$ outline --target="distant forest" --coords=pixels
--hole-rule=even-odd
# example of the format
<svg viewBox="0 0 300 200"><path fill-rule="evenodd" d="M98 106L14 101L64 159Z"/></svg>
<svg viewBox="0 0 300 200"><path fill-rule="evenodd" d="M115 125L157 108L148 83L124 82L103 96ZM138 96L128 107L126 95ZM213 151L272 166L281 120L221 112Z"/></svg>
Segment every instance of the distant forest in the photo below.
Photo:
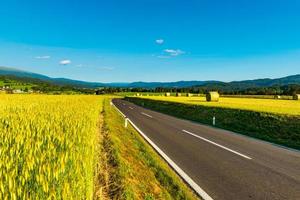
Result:
<svg viewBox="0 0 300 200"><path fill-rule="evenodd" d="M64 84L55 84L42 80L34 78L11 76L13 75L2 75L0 78L0 90L13 90L17 89L26 92L30 91L35 92L43 93L60 94L76 93L77 94L103 94L121 92L154 92L158 93L165 92L197 93L205 93L209 91L217 91L221 94L226 95L289 95L300 94L300 84L277 85L269 86L268 87L264 86L249 87L249 85L241 85L226 83L210 83L205 85L189 87L179 88L157 87L152 89L146 88L107 87L95 88L88 88L80 87L72 85Z"/></svg>
<svg viewBox="0 0 300 200"><path fill-rule="evenodd" d="M208 92L209 91L217 91L221 94L228 95L289 95L300 94L300 84L291 84L293 85L275 86L266 87L242 88L233 88L226 86L227 87L217 86L205 86L182 88L166 88L158 87L154 89L136 88L105 88L101 91L104 93L123 92L153 92L160 93L169 92L192 93L197 93L204 94Z"/></svg>

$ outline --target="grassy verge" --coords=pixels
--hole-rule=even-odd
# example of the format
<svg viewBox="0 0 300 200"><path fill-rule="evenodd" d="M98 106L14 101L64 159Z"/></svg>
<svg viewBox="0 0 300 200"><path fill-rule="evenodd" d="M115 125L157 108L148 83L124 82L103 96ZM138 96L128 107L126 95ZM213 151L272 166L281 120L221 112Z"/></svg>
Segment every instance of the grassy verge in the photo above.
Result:
<svg viewBox="0 0 300 200"><path fill-rule="evenodd" d="M104 103L104 120L105 138L103 138L106 143L106 151L108 154L109 162L107 162L112 170L109 172L112 187L107 191L110 191L109 196L110 199L171 199L196 199L196 197L180 178L177 175L158 155L143 139L132 127L124 128L124 120L115 109L114 107L109 105L109 99L106 99Z"/></svg>
<svg viewBox="0 0 300 200"><path fill-rule="evenodd" d="M217 127L233 131L250 136L296 149L300 149L300 116L291 116L279 114L275 114L260 112L245 110L227 108L217 107L213 107L180 103L146 99L142 98L134 98L126 97L126 99L138 105L167 114L186 119L206 124L212 124L212 116L216 116L216 125Z"/></svg>

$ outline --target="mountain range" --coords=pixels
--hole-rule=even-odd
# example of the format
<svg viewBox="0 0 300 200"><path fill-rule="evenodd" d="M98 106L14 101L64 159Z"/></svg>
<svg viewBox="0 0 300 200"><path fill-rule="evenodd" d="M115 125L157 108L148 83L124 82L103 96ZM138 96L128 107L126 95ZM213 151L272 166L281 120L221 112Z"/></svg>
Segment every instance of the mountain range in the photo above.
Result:
<svg viewBox="0 0 300 200"><path fill-rule="evenodd" d="M5 67L0 67L0 76L8 76L23 77L33 79L38 79L38 80L57 85L65 86L70 86L82 88L88 88L111 87L138 88L144 88L148 89L160 87L165 88L183 88L199 86L206 87L220 87L224 88L228 87L238 89L242 89L260 87L264 87L279 86L295 84L300 84L300 74L288 76L287 77L272 79L268 78L251 80L237 81L226 82L218 81L210 80L212 81L188 81L166 82L143 82L121 83L110 83L90 82L75 80L64 78L53 78L41 74L29 72L13 68Z"/></svg>

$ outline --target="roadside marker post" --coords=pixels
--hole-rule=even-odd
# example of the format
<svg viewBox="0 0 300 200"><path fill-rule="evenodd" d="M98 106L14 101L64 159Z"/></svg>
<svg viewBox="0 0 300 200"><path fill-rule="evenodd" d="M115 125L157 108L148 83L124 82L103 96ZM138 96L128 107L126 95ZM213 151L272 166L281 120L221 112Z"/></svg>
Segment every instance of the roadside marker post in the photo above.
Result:
<svg viewBox="0 0 300 200"><path fill-rule="evenodd" d="M110 103L111 107L113 104L111 100Z"/></svg>
<svg viewBox="0 0 300 200"><path fill-rule="evenodd" d="M125 117L125 128L127 128L128 124L128 119L129 118Z"/></svg>
<svg viewBox="0 0 300 200"><path fill-rule="evenodd" d="M215 126L215 116L213 116L213 126Z"/></svg>

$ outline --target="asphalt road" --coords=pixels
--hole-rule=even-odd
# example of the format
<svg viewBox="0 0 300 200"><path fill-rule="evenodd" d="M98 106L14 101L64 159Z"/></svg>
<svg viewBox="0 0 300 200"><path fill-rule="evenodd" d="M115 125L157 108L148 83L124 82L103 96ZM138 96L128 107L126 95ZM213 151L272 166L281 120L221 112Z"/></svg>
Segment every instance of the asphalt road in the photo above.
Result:
<svg viewBox="0 0 300 200"><path fill-rule="evenodd" d="M228 131L215 128L180 119L157 112L149 110L120 99L114 99L112 103L123 113L168 156L211 197L216 200L220 199L231 200L256 199L284 200L285 199L300 200L300 152L292 150L254 139Z"/></svg>

